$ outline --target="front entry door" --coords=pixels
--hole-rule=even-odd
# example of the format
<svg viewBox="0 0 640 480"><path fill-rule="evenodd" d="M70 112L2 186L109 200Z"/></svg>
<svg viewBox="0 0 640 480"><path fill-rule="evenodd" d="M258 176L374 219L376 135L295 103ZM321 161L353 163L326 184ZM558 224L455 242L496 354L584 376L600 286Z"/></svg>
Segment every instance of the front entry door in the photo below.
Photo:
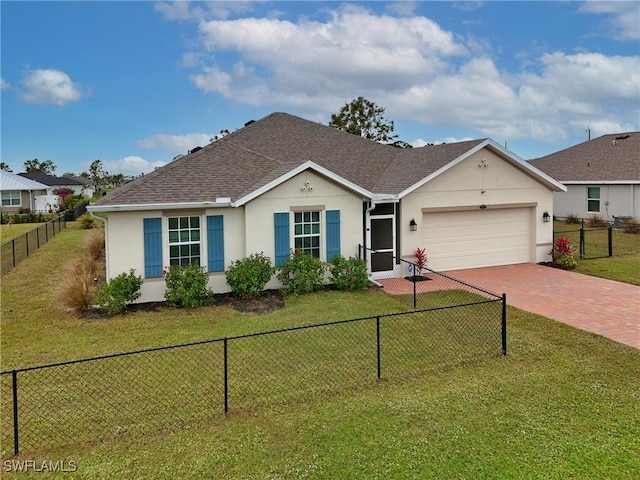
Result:
<svg viewBox="0 0 640 480"><path fill-rule="evenodd" d="M395 215L370 216L370 235L369 244L372 251L369 252L369 263L373 279L393 277L395 261Z"/></svg>

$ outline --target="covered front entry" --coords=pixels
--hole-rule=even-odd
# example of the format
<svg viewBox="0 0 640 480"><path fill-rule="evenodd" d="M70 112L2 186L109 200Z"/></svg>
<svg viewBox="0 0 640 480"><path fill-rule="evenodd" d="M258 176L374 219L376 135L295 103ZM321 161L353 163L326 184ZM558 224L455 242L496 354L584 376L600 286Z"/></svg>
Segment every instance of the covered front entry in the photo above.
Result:
<svg viewBox="0 0 640 480"><path fill-rule="evenodd" d="M367 242L370 249L367 254L367 262L370 267L372 279L390 278L394 276L396 249L396 204L392 203L377 204L375 209L369 212L367 220Z"/></svg>
<svg viewBox="0 0 640 480"><path fill-rule="evenodd" d="M429 268L440 271L522 263L534 261L533 252L535 247L532 243L532 234L533 208L493 208L458 211L440 211L423 213L422 230L423 245L427 250Z"/></svg>

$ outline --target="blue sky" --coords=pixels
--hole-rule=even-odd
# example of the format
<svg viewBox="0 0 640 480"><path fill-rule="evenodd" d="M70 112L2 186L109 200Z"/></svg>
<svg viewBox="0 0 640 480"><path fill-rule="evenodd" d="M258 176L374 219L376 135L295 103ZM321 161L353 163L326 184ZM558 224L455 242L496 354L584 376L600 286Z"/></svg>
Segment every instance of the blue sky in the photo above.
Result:
<svg viewBox="0 0 640 480"><path fill-rule="evenodd" d="M386 109L385 118L394 121L397 135L414 145L490 137L525 159L539 157L587 140L587 127L593 138L605 134L640 130L640 2L62 2L1 1L1 160L20 173L26 159L52 160L57 166L56 174L83 172L95 158L103 161L106 171L134 175L152 170L193 147L205 144L223 129L233 131L276 110L327 124L331 113L360 95Z"/></svg>

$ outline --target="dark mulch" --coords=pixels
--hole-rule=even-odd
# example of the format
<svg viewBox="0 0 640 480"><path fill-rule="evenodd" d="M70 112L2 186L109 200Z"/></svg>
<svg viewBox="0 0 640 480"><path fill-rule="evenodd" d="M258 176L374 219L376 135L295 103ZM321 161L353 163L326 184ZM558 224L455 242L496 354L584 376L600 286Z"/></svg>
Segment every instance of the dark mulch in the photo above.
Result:
<svg viewBox="0 0 640 480"><path fill-rule="evenodd" d="M415 275L417 276L409 276L403 277L407 280L414 282L419 282L432 280L429 277L420 275Z"/></svg>
<svg viewBox="0 0 640 480"><path fill-rule="evenodd" d="M285 303L280 290L267 290L258 296L248 299L235 296L229 293L225 294L219 294L214 296L214 304L221 306L228 306L242 312L261 313L267 313L284 307Z"/></svg>
<svg viewBox="0 0 640 480"><path fill-rule="evenodd" d="M228 306L242 312L259 313L257 314L266 313L285 307L285 302L279 290L269 290L256 297L248 299L244 299L235 296L229 293L225 294L215 294L213 297L213 304L220 306ZM147 302L127 305L125 313L142 311L147 312L154 312L160 309L170 307L166 302ZM108 318L112 315L100 308L93 308L85 312L81 312L80 317L88 319L97 319Z"/></svg>

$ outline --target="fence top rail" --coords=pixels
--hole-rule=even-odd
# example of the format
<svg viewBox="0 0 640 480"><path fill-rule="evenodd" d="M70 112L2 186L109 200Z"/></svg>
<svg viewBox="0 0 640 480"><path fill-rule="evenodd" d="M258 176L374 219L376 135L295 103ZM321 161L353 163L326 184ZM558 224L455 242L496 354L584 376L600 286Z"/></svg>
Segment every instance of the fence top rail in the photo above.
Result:
<svg viewBox="0 0 640 480"><path fill-rule="evenodd" d="M393 317L416 314L432 311L466 307L495 302L502 301L502 297L491 300L488 300L445 306L424 309L390 313L328 322L297 326L251 333L203 340L193 342L148 348L84 358L8 370L0 371L0 376L29 371L75 364L120 357L153 352L227 341L293 331L338 325L382 318Z"/></svg>
<svg viewBox="0 0 640 480"><path fill-rule="evenodd" d="M0 244L0 248L1 247L14 241L17 239L29 234L51 223L57 222L61 222L59 221L64 218L64 214L46 222L42 222L42 224L30 230L23 233Z"/></svg>
<svg viewBox="0 0 640 480"><path fill-rule="evenodd" d="M503 297L499 294L495 293L472 284L467 283L460 280L437 271L435 271L427 267L421 267L421 269L430 273L441 277L461 285L471 288L495 298L496 299L500 299ZM378 254L379 255L383 255L399 260L399 261L413 266L414 273L418 267L415 263L395 256L386 252L380 252L361 245L359 246L366 251Z"/></svg>

